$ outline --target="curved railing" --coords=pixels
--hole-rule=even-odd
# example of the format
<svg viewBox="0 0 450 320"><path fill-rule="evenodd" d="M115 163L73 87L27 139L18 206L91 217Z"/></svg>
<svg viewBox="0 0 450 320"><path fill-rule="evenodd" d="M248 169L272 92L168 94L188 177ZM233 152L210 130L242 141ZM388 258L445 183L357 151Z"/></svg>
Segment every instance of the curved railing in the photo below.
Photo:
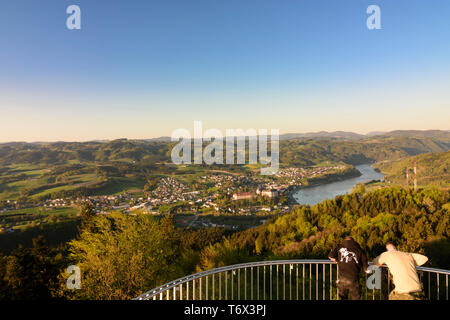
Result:
<svg viewBox="0 0 450 320"><path fill-rule="evenodd" d="M329 300L338 299L338 290L336 283L338 272L338 267L336 263L329 260L277 260L246 263L222 267L186 276L170 282L149 291L136 298L138 300L245 300L274 300ZM448 278L450 271L447 270L417 267L418 273L426 298L436 300L448 300ZM380 268L377 272L362 279L362 298L374 300L387 299L392 287L387 268ZM378 271L379 282L375 280L375 275Z"/></svg>

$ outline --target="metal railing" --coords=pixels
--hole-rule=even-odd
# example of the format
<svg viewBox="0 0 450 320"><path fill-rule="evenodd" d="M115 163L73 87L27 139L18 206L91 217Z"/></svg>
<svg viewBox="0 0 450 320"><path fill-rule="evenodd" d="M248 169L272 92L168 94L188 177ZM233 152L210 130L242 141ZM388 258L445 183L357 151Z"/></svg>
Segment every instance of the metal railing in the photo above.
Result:
<svg viewBox="0 0 450 320"><path fill-rule="evenodd" d="M247 263L227 266L205 271L180 278L140 295L136 300L252 300L329 300L338 299L339 295L336 283L338 272L338 267L336 263L329 260L278 260ZM418 267L417 269L425 297L431 300L448 300L448 278L450 271L446 270ZM393 288L387 268L381 268L381 282L378 288L368 289L366 285L369 275L366 274L365 279L361 279L362 299L379 300L388 299L389 293Z"/></svg>

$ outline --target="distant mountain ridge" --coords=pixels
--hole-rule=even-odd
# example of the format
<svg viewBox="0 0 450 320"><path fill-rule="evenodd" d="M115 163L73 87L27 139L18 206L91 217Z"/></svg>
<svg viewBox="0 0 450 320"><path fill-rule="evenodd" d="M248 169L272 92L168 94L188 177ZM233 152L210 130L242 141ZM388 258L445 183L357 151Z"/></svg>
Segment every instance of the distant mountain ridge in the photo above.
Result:
<svg viewBox="0 0 450 320"><path fill-rule="evenodd" d="M338 131L330 132L324 131L319 131L321 132L298 133L291 133L279 135L281 140L286 140L300 138L334 138L355 139L362 139L366 137L365 135L360 134L352 132Z"/></svg>
<svg viewBox="0 0 450 320"><path fill-rule="evenodd" d="M280 139L285 140L300 138L334 138L353 139L357 140L375 137L405 137L414 138L412 137L421 138L446 138L450 140L450 130L395 130L390 132L374 131L370 132L366 134L361 134L353 132L340 131L336 131L330 132L325 131L302 133L292 133L284 134L280 135Z"/></svg>
<svg viewBox="0 0 450 320"><path fill-rule="evenodd" d="M280 140L285 140L305 138L322 138L343 139L356 140L377 137L381 137L385 138L390 137L426 138L444 138L450 140L450 130L395 130L387 132L379 131L373 131L366 134L362 134L346 131L331 131L333 132L324 131L300 133L286 133L280 135ZM15 141L0 143L1 146L12 145L41 144L68 143L107 143L113 141L135 141L158 142L171 142L171 136L161 136L161 137L142 139L130 139L126 138L114 139L96 139L88 141L80 142L54 141L37 141L33 142Z"/></svg>
<svg viewBox="0 0 450 320"><path fill-rule="evenodd" d="M322 132L318 133L284 135L280 142L280 160L282 164L296 166L313 165L326 161L343 162L352 164L365 163L402 158L428 152L445 152L450 150L450 131L431 130L429 131L396 131L382 135L366 136L339 131L331 133ZM167 137L143 140L133 139L119 139L108 141L36 143L28 143L20 142L0 144L0 166L22 163L37 164L66 164L75 161L83 162L128 161L151 163L157 163L170 161L170 153L173 145Z"/></svg>

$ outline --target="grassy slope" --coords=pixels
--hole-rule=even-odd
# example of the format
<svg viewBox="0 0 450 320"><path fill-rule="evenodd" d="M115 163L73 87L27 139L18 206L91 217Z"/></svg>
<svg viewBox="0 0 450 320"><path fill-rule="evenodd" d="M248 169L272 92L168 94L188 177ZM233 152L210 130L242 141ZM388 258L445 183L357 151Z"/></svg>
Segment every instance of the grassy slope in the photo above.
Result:
<svg viewBox="0 0 450 320"><path fill-rule="evenodd" d="M409 174L411 186L413 182L413 172L412 168L415 161L417 162L417 177L418 185L421 186L432 185L440 187L450 187L450 151L446 152L440 153L428 153L391 161L384 161L376 163L375 166L377 168L386 175L386 179L392 183L400 185L404 185L406 182L405 173L406 167L410 168Z"/></svg>

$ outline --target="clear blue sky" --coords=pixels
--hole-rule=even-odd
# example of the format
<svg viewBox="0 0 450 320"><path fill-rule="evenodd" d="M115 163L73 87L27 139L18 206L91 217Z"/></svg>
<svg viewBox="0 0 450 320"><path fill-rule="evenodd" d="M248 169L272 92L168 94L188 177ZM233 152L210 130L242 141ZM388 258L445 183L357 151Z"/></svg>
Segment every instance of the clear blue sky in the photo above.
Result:
<svg viewBox="0 0 450 320"><path fill-rule="evenodd" d="M283 133L296 132L345 130L363 133L399 129L450 129L450 0L328 0L102 0L1 0L0 8L0 141L36 141L109 139L120 138L147 138L169 135L177 128L193 129L193 120L202 120L205 128L277 128ZM82 13L82 30L69 31L66 27L66 8L72 4L80 5ZM382 30L366 29L366 8L372 4L380 5Z"/></svg>

